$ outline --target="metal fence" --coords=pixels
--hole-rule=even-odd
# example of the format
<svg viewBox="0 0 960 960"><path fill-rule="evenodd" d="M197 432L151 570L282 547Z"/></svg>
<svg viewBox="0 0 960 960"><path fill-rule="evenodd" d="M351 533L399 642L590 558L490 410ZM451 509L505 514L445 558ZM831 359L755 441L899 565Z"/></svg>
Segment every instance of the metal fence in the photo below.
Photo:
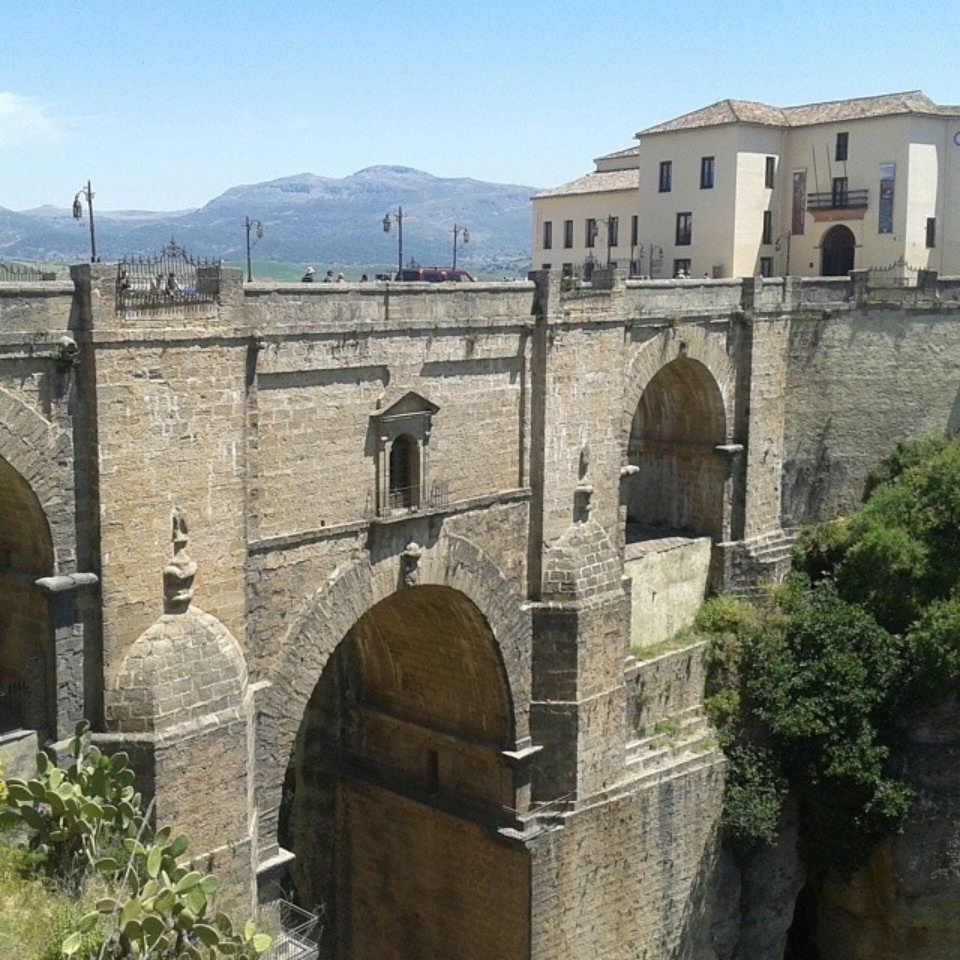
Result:
<svg viewBox="0 0 960 960"><path fill-rule="evenodd" d="M906 288L918 286L926 272L923 269L911 266L902 256L887 267L872 267L867 272L867 285L872 288Z"/></svg>
<svg viewBox="0 0 960 960"><path fill-rule="evenodd" d="M0 261L0 282L13 282L18 283L56 280L56 272L43 270L39 268L16 263L7 263Z"/></svg>
<svg viewBox="0 0 960 960"><path fill-rule="evenodd" d="M263 927L272 937L272 943L263 960L314 960L318 957L319 917L283 899L274 902L261 910L260 920Z"/></svg>
<svg viewBox="0 0 960 960"><path fill-rule="evenodd" d="M117 264L117 311L122 312L127 309L160 309L172 306L188 306L215 302L220 290L221 264L219 260L193 260L184 249L172 239L158 256L147 258L125 258Z"/></svg>

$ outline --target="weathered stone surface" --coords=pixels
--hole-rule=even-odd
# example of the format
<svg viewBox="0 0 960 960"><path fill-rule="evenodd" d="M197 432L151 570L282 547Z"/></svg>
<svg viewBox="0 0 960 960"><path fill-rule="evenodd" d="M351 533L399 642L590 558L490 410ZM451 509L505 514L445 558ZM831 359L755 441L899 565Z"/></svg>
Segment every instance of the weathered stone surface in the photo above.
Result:
<svg viewBox="0 0 960 960"><path fill-rule="evenodd" d="M623 284L562 290L556 272L515 284L316 288L244 283L226 270L210 302L129 309L117 303L115 266L76 266L71 285L0 286L0 685L27 679L33 713L19 713L52 741L84 713L132 751L163 814L191 826L196 853L210 853L249 901L257 866L288 860L281 841L292 843L293 868L327 898L333 941L375 956L396 939L390 916L359 932L355 915L381 900L413 924L423 899L455 890L458 907L415 936L412 949L438 953L488 937L490 915L504 920L493 935L504 957L756 959L779 949L796 881L784 864L739 881L739 938L723 915L734 899L716 843L723 764L698 715L702 660L688 651L649 665L631 659L628 650L676 628L644 607L644 598L675 587L688 617L703 589L703 557L690 578L634 563L625 548L629 520L681 526L692 542L709 542L709 584L726 587L783 567L790 524L844 509L857 499L868 470L898 442L924 429L957 427L959 285L948 280L896 307L859 302L845 281ZM898 843L923 854L891 853L904 929L953 945L952 931L935 930L923 905L953 894L951 786L929 763L917 821ZM174 505L190 515L197 610L168 621L160 593ZM690 720L700 733L688 743L636 756L637 700L649 694L652 722ZM404 880L392 876L408 851L422 864ZM77 343L76 355L57 352L63 336ZM317 816L289 827L315 801Z"/></svg>

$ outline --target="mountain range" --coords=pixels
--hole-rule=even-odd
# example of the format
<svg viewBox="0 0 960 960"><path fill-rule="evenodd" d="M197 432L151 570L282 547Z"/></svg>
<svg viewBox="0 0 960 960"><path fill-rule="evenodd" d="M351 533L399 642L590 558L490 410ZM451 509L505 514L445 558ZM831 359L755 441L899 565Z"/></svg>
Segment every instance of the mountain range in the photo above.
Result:
<svg viewBox="0 0 960 960"><path fill-rule="evenodd" d="M531 197L538 188L483 182L468 178L440 178L407 166L372 166L340 180L306 173L257 184L232 187L199 209L164 213L141 211L101 211L94 207L98 258L106 261L157 254L172 238L196 258L243 261L246 255L246 218L263 223L263 237L258 239L255 225L250 232L255 259L314 264L395 264L398 258L396 212L403 209L403 253L405 265L413 260L423 265L448 265L451 260L455 225L470 231L467 244L458 233L458 264L466 268L528 263L531 249ZM46 206L16 213L0 206L0 260L83 261L91 255L86 207L81 223L74 220L69 209ZM391 213L391 231L385 233L382 224L386 213Z"/></svg>

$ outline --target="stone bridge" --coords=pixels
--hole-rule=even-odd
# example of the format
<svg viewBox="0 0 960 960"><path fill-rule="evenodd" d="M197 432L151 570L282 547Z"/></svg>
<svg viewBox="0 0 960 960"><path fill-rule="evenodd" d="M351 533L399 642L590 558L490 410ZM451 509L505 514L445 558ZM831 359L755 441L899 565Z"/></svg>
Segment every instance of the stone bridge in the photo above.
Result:
<svg viewBox="0 0 960 960"><path fill-rule="evenodd" d="M240 272L200 271L181 288L136 290L115 265L74 266L70 282L0 283L0 715L8 745L32 732L53 748L87 715L105 746L130 750L162 821L175 821L226 880L233 904L246 912L284 892L324 914L323 956L361 958L718 958L733 936L717 882L723 763L700 713L701 655L695 646L661 651L711 589L741 589L783 571L795 525L849 507L861 496L867 471L902 438L960 425L960 284L945 279L885 301L848 280L625 282L615 275L569 290L550 272L520 283L311 285L243 284Z"/></svg>

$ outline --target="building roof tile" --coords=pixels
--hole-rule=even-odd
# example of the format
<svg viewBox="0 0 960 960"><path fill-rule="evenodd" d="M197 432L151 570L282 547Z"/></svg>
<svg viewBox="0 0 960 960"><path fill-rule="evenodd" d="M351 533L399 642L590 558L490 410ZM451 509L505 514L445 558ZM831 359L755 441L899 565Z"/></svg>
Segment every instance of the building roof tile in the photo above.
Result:
<svg viewBox="0 0 960 960"><path fill-rule="evenodd" d="M535 194L533 199L539 199L547 197L597 193L619 190L637 190L639 186L639 169L626 169L591 173L555 188Z"/></svg>
<svg viewBox="0 0 960 960"><path fill-rule="evenodd" d="M919 90L900 93L808 104L781 108L757 102L728 99L640 131L638 137L681 130L696 129L735 123L745 123L779 127L799 127L817 124L909 114L919 114L945 117L960 116L958 107L937 105Z"/></svg>

